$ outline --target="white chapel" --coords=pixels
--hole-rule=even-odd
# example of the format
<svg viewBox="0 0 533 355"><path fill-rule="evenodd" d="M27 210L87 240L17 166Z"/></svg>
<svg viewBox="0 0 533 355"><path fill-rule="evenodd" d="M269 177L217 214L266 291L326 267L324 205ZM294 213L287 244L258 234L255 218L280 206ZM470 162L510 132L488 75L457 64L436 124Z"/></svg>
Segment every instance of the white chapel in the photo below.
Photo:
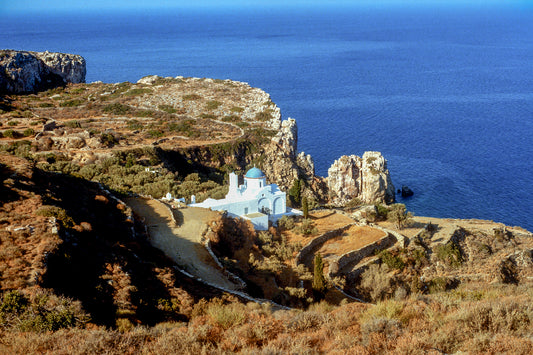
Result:
<svg viewBox="0 0 533 355"><path fill-rule="evenodd" d="M267 230L269 220L274 223L284 215L290 215L301 214L301 212L286 207L286 193L280 190L276 184L266 184L266 177L260 169L253 167L244 175L244 184L239 186L238 181L238 176L233 171L229 176L229 191L224 199L217 200L209 198L200 203L193 203L189 206L208 208L219 211L224 210L232 217L239 217L250 220L256 230Z"/></svg>

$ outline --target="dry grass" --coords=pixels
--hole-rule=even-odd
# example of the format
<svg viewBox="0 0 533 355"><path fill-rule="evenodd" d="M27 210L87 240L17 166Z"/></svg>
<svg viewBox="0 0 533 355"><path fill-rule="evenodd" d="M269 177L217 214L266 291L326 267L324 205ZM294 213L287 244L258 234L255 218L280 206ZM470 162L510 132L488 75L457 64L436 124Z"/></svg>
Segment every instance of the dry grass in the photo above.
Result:
<svg viewBox="0 0 533 355"><path fill-rule="evenodd" d="M4 332L0 334L3 340L0 344L0 353L97 353L122 354L145 353L216 354L231 353L254 354L282 354L286 353L303 354L344 354L349 353L372 354L390 353L399 354L432 354L462 352L477 354L496 353L529 354L533 349L533 341L531 337L533 326L532 298L523 289L510 286L486 288L485 293L492 292L500 296L501 301L483 299L476 301L459 301L452 293L444 293L433 296L413 296L401 301L384 301L375 305L349 304L337 307L332 307L322 303L307 311L275 311L255 304L225 303L218 299L203 304L202 311L196 312L188 323L162 323L153 327L134 327L123 332L100 329L74 329L40 333L22 333Z"/></svg>

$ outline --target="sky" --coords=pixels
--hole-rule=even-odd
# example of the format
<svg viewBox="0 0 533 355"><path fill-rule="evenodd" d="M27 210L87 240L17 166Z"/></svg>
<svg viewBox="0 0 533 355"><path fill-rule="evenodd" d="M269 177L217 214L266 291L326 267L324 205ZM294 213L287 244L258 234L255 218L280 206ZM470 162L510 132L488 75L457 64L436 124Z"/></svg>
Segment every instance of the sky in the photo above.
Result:
<svg viewBox="0 0 533 355"><path fill-rule="evenodd" d="M114 10L131 10L177 8L250 7L301 7L305 6L309 7L326 6L330 7L337 6L371 6L375 7L404 6L482 6L500 5L504 6L532 4L531 0L0 0L0 13L19 13L47 11L51 12L64 11L75 11L86 10L91 11Z"/></svg>

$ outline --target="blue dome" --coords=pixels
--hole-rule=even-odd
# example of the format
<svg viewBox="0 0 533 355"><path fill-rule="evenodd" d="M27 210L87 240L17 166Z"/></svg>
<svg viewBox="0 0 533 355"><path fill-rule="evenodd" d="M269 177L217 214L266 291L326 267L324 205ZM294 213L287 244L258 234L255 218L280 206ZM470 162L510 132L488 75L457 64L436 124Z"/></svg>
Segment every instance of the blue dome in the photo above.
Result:
<svg viewBox="0 0 533 355"><path fill-rule="evenodd" d="M246 173L245 178L265 178L265 176L263 172L259 169L255 167L253 167Z"/></svg>

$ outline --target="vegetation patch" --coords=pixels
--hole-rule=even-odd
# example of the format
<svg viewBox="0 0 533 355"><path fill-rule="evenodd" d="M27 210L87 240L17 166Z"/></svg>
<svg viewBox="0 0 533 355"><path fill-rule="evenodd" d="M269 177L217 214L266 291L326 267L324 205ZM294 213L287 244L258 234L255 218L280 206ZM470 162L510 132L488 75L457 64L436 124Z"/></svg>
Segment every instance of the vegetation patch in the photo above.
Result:
<svg viewBox="0 0 533 355"><path fill-rule="evenodd" d="M454 241L449 241L447 244L437 245L434 249L437 259L444 261L448 265L452 267L459 267L463 262L461 251L458 245Z"/></svg>

